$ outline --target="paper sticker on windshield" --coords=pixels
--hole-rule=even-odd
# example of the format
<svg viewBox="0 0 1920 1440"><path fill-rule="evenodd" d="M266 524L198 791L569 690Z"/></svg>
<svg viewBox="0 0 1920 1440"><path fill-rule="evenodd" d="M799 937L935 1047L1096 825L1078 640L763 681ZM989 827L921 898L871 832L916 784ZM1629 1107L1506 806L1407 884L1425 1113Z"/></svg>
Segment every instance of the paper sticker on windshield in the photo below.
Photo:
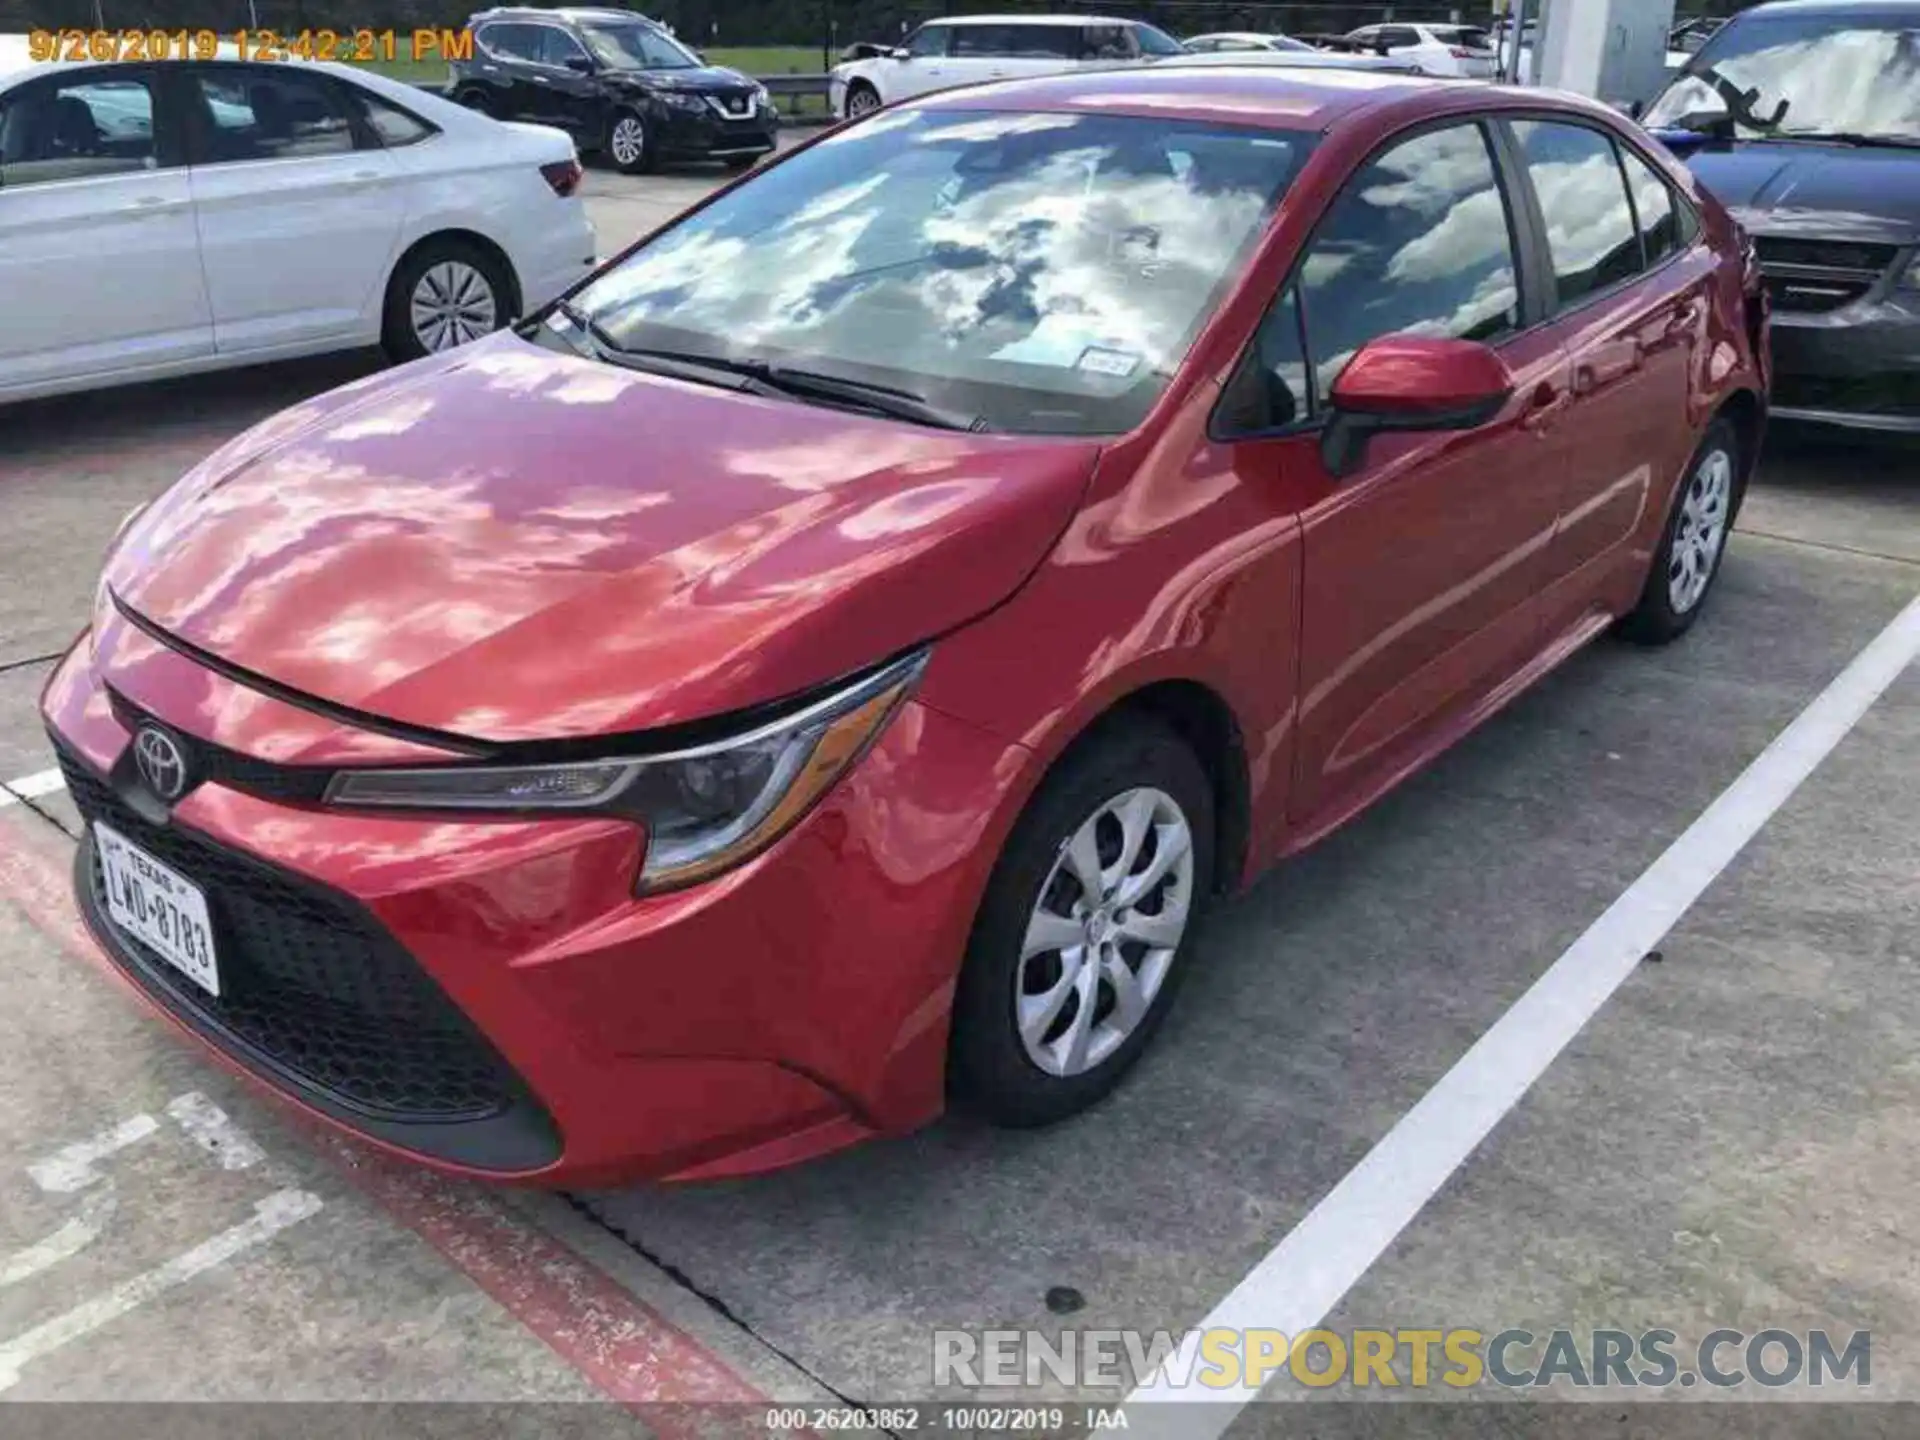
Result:
<svg viewBox="0 0 1920 1440"><path fill-rule="evenodd" d="M1129 376L1137 367L1140 357L1132 352L1101 347L1089 347L1081 353L1076 368L1087 373L1117 377Z"/></svg>

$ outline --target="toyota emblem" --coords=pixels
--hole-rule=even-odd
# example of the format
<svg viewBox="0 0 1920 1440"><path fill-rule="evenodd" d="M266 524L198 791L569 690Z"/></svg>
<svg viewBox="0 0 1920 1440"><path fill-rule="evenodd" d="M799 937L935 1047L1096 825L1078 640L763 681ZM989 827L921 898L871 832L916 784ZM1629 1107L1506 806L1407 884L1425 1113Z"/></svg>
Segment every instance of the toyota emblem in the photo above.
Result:
<svg viewBox="0 0 1920 1440"><path fill-rule="evenodd" d="M179 744L168 733L148 725L139 731L134 742L136 768L147 784L160 799L169 802L179 799L187 788L189 775L186 758Z"/></svg>

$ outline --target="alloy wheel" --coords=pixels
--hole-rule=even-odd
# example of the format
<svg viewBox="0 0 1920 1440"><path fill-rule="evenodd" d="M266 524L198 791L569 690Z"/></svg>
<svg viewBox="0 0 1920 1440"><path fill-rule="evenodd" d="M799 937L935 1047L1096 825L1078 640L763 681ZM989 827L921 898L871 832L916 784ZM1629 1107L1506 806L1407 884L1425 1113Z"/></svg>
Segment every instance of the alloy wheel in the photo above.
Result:
<svg viewBox="0 0 1920 1440"><path fill-rule="evenodd" d="M420 277L410 298L410 322L421 347L431 354L460 346L488 335L497 327L498 305L492 284L477 267L460 260L445 260L430 266Z"/></svg>
<svg viewBox="0 0 1920 1440"><path fill-rule="evenodd" d="M1732 494L1734 469L1732 456L1723 449L1713 449L1703 456L1689 479L1668 556L1668 595L1670 606L1677 616L1687 614L1700 602L1713 575L1725 540Z"/></svg>
<svg viewBox="0 0 1920 1440"><path fill-rule="evenodd" d="M614 124L609 140L609 148L616 162L624 168L639 163L645 151L646 135L644 124L637 116L623 115Z"/></svg>
<svg viewBox="0 0 1920 1440"><path fill-rule="evenodd" d="M1080 824L1062 848L1031 912L1015 974L1014 1023L1029 1059L1044 1072L1064 1079L1094 1069L1119 1049L1147 1015L1165 983L1194 907L1194 856L1192 828L1177 801L1160 789L1138 788L1113 797Z"/></svg>
<svg viewBox="0 0 1920 1440"><path fill-rule="evenodd" d="M881 102L876 92L864 86L853 91L847 98L846 105L849 118L857 118L870 114L881 107Z"/></svg>

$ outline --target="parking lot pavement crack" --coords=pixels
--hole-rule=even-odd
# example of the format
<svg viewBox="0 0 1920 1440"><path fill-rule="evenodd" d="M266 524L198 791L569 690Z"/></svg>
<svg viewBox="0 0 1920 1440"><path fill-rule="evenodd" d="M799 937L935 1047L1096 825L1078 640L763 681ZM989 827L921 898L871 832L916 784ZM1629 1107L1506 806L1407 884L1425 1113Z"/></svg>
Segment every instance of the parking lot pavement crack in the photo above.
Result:
<svg viewBox="0 0 1920 1440"><path fill-rule="evenodd" d="M1738 533L1743 537L1751 537L1835 553L1889 562L1914 567L1920 567L1920 559L1854 546L1761 530L1742 528Z"/></svg>
<svg viewBox="0 0 1920 1440"><path fill-rule="evenodd" d="M654 1251L624 1226L607 1218L587 1198L563 1191L560 1198L588 1221L610 1234L656 1270L705 1304L721 1318L845 1405L855 1410L866 1411L873 1407L845 1393L796 1356L758 1331L719 1296L702 1287L684 1271ZM892 1436L899 1440L898 1432L876 1426L876 1433Z"/></svg>
<svg viewBox="0 0 1920 1440"><path fill-rule="evenodd" d="M54 812L42 804L39 797L28 796L0 781L0 794L4 794L11 802L19 805L70 839L79 842L79 834Z"/></svg>
<svg viewBox="0 0 1920 1440"><path fill-rule="evenodd" d="M65 651L56 651L41 655L37 655L9 661L0 661L0 676L13 671L51 663L60 659Z"/></svg>

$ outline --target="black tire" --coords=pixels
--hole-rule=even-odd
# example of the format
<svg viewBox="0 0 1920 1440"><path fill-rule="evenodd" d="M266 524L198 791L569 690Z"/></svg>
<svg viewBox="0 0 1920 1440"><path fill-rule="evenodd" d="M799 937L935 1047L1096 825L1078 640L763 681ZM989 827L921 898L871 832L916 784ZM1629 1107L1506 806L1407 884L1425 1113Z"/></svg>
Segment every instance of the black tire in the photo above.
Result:
<svg viewBox="0 0 1920 1440"><path fill-rule="evenodd" d="M759 156L729 156L723 158L722 164L729 172L739 172L751 168L758 160Z"/></svg>
<svg viewBox="0 0 1920 1440"><path fill-rule="evenodd" d="M881 106L882 101L878 91L871 83L861 80L849 85L844 103L846 119L857 119Z"/></svg>
<svg viewBox="0 0 1920 1440"><path fill-rule="evenodd" d="M651 130L643 116L628 107L614 110L609 118L606 136L601 147L602 156L622 173L632 175L647 173L656 167L656 151ZM628 126L639 127L640 143L636 149L623 142L623 129Z"/></svg>
<svg viewBox="0 0 1920 1440"><path fill-rule="evenodd" d="M387 355L398 364L434 353L414 328L410 302L423 277L435 267L450 263L471 268L486 284L492 297L493 315L492 330L500 329L512 320L515 301L511 279L501 261L493 254L467 240L449 236L431 238L415 246L402 259L389 280L384 303L382 343Z"/></svg>
<svg viewBox="0 0 1920 1440"><path fill-rule="evenodd" d="M1675 489L1670 514L1657 545L1643 590L1635 607L1620 621L1619 632L1633 643L1651 646L1669 644L1691 629L1710 597L1743 496L1745 479L1740 442L1732 423L1719 417L1708 428ZM1683 566L1682 552L1692 543L1689 501L1704 486L1715 466L1725 466L1727 477L1720 534L1705 567L1705 578L1687 603L1676 602L1674 573Z"/></svg>
<svg viewBox="0 0 1920 1440"><path fill-rule="evenodd" d="M499 118L492 97L485 88L478 86L471 86L455 92L454 101L464 107L494 118Z"/></svg>
<svg viewBox="0 0 1920 1440"><path fill-rule="evenodd" d="M978 913L956 991L949 1054L949 1085L957 1101L995 1124L1029 1128L1061 1121L1095 1104L1113 1089L1151 1041L1172 1004L1190 963L1194 938L1212 887L1214 859L1214 796L1206 772L1188 746L1166 726L1144 715L1118 718L1084 739L1049 775L1016 825L994 869ZM1189 917L1159 988L1130 1034L1104 1059L1075 1075L1053 1075L1035 1063L1020 1035L1015 1014L1016 987L1022 983L1021 953L1029 921L1049 884L1078 884L1054 877L1068 840L1109 801L1143 786L1158 790L1178 804L1192 837L1193 867ZM1102 988L1095 1003L1111 1002L1111 992Z"/></svg>

